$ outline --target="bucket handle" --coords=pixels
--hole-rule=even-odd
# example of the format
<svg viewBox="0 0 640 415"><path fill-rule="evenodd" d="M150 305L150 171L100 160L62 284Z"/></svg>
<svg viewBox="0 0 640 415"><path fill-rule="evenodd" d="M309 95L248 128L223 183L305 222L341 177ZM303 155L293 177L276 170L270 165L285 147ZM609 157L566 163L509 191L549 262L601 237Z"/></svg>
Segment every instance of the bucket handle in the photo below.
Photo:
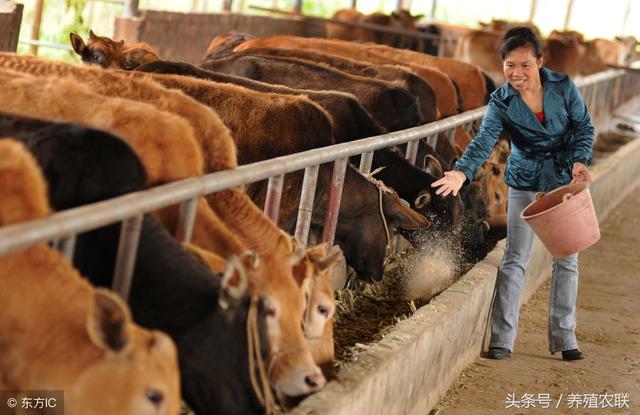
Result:
<svg viewBox="0 0 640 415"><path fill-rule="evenodd" d="M566 202L567 201L574 196L572 193L565 193L562 198L562 202Z"/></svg>

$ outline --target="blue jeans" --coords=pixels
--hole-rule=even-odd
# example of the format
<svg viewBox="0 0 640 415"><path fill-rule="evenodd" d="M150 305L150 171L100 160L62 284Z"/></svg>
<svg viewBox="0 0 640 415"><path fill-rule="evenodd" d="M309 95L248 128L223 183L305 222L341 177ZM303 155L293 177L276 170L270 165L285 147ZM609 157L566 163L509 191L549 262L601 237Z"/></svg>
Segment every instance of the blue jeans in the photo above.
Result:
<svg viewBox="0 0 640 415"><path fill-rule="evenodd" d="M495 296L491 318L491 334L490 347L501 347L513 351L517 330L521 291L524 284L525 272L532 248L534 233L530 226L519 216L523 209L535 199L536 192L518 190L509 188L508 207L507 240L505 253L500 266L496 283ZM578 286L578 254L566 257L553 259L552 281L550 293L548 330L549 348L551 353L578 348L575 335L576 319L576 301Z"/></svg>

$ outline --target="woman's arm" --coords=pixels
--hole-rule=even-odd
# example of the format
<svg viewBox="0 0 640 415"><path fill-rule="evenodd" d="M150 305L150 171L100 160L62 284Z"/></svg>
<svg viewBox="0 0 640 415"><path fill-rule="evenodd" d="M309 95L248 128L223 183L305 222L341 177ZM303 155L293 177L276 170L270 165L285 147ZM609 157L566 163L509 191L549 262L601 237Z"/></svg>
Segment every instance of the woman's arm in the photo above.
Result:
<svg viewBox="0 0 640 415"><path fill-rule="evenodd" d="M489 103L485 114L478 132L466 149L460 159L455 166L455 170L446 172L442 178L432 183L431 187L438 187L435 193L444 197L451 193L456 196L459 190L467 179L471 182L474 178L477 170L484 162L487 159L503 129L501 113L492 99Z"/></svg>
<svg viewBox="0 0 640 415"><path fill-rule="evenodd" d="M587 166L591 164L592 156L592 147L594 140L594 128L592 124L588 110L578 89L573 81L569 78L569 89L565 95L565 103L568 111L570 127L573 137L569 145L572 155L572 163L578 162Z"/></svg>
<svg viewBox="0 0 640 415"><path fill-rule="evenodd" d="M455 164L455 170L463 172L468 180L472 181L478 168L483 164L490 154L494 147L503 129L503 122L501 114L495 102L491 100L488 105L487 109L477 134L465 150L459 161Z"/></svg>

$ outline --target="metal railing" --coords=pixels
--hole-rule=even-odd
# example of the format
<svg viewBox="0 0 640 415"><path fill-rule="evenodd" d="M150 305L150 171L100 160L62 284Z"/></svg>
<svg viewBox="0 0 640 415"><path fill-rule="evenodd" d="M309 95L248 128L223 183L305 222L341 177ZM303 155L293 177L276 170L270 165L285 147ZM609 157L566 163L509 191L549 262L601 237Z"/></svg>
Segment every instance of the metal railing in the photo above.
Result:
<svg viewBox="0 0 640 415"><path fill-rule="evenodd" d="M348 158L355 155L361 155L360 170L365 173L369 172L374 150L407 144L405 156L411 163L415 163L415 151L420 140L425 139L431 145L439 133L446 133L452 140L454 129L461 127L468 130L483 117L486 107L482 107L432 123L409 129L276 158L202 176L185 179L93 204L55 213L45 218L7 226L0 229L0 255L45 242L54 241L69 259L73 254L75 235L113 223L123 222L114 277L114 289L126 299L129 291L143 214L168 206L181 203L179 224L176 237L182 241L188 241L192 232L197 198L218 191L263 180L269 178L269 188L265 204L265 211L272 220L276 221L282 186L282 180L285 174L305 169L295 234L304 245L307 241L319 167L323 163L334 162L333 177L328 199L330 206L326 214L323 231L323 240L332 244L336 225L341 194ZM640 75L619 70L611 70L576 81L594 118L608 116L613 109L640 92Z"/></svg>

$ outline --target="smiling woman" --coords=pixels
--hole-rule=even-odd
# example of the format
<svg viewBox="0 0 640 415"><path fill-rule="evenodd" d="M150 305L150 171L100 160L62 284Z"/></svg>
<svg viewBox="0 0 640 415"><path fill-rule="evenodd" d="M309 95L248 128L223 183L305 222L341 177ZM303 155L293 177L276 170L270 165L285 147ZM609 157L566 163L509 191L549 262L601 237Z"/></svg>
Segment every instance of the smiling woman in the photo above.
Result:
<svg viewBox="0 0 640 415"><path fill-rule="evenodd" d="M537 197L537 192L546 192L569 183L592 182L587 167L591 160L594 131L587 109L574 83L567 75L544 68L539 40L529 28L518 27L507 31L500 49L506 83L492 94L480 129L455 166L455 170L447 172L443 178L433 183L432 187L439 187L436 193L446 196L450 193L456 194L467 180L473 181L476 171L486 160L503 130L509 134L512 146L504 178L509 188L507 222L507 246L499 271L491 320L491 337L488 358L507 359L513 350L518 320L520 292L524 282L524 275L533 244L533 231L520 216L520 212ZM578 282L577 254L562 258L554 258L553 265L549 323L549 350L552 354L561 350L563 360L577 360L585 357L578 348L575 332L576 323L575 306Z"/></svg>

